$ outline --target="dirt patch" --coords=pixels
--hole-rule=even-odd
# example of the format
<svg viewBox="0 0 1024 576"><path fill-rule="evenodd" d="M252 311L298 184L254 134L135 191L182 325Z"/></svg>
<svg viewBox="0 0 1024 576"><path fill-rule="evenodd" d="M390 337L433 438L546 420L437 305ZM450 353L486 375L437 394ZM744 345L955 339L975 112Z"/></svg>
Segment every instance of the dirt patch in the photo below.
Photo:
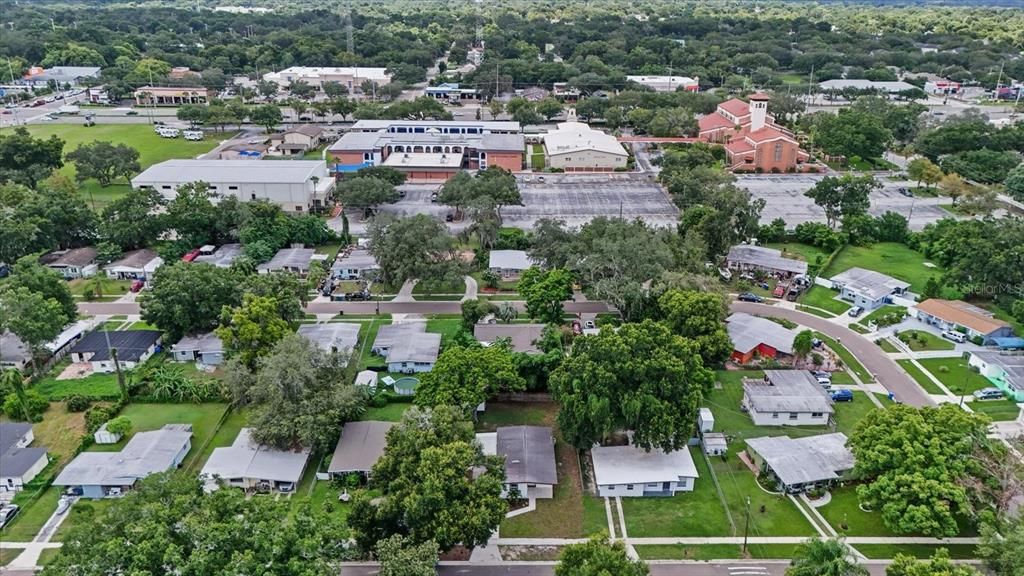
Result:
<svg viewBox="0 0 1024 576"><path fill-rule="evenodd" d="M60 374L55 377L56 380L83 379L92 374L92 367L91 363L71 363Z"/></svg>
<svg viewBox="0 0 1024 576"><path fill-rule="evenodd" d="M504 561L553 561L557 560L561 552L561 547L557 546L499 546L499 551Z"/></svg>
<svg viewBox="0 0 1024 576"><path fill-rule="evenodd" d="M65 402L51 403L50 407L44 414L43 421L33 425L35 440L34 444L46 447L50 455L55 458L59 469L73 457L86 431L84 412L67 412Z"/></svg>

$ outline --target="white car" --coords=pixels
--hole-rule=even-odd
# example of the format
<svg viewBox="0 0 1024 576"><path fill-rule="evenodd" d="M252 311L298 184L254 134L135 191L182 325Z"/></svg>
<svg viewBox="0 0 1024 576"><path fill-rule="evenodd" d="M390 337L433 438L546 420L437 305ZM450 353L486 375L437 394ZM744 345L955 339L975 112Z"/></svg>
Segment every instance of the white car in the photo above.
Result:
<svg viewBox="0 0 1024 576"><path fill-rule="evenodd" d="M194 141L202 141L204 138L204 133L200 130L186 130L182 133L185 140Z"/></svg>
<svg viewBox="0 0 1024 576"><path fill-rule="evenodd" d="M160 136L166 138L177 138L181 132L176 128L162 127L157 130L157 132Z"/></svg>
<svg viewBox="0 0 1024 576"><path fill-rule="evenodd" d="M941 335L942 337L955 342L960 343L965 343L967 340L967 336L959 332L953 331L944 331Z"/></svg>

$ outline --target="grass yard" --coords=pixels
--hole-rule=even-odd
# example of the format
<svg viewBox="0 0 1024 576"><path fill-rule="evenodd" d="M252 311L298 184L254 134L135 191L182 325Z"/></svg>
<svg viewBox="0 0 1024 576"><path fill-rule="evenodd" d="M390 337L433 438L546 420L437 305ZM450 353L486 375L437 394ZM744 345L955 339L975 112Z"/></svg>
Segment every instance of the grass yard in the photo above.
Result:
<svg viewBox="0 0 1024 576"><path fill-rule="evenodd" d="M905 554L921 559L931 558L940 548L945 548L949 553L951 559L974 559L978 557L976 546L968 544L952 544L938 545L916 544L859 544L854 547L868 559L890 559L899 554Z"/></svg>
<svg viewBox="0 0 1024 576"><path fill-rule="evenodd" d="M977 390L994 386L989 380L980 374L970 369L965 358L930 358L917 360L924 368L938 379L955 394L961 394L968 395Z"/></svg>
<svg viewBox="0 0 1024 576"><path fill-rule="evenodd" d="M540 144L533 144L527 149L531 159L530 161L532 169L536 171L544 170L545 165L544 146Z"/></svg>
<svg viewBox="0 0 1024 576"><path fill-rule="evenodd" d="M0 532L0 540L7 542L31 542L55 510L62 491L61 487L51 486L45 490L39 498L26 502L32 496L26 491L15 495L14 503L22 507L18 515L5 527Z"/></svg>
<svg viewBox="0 0 1024 576"><path fill-rule="evenodd" d="M52 403L45 413L42 421L33 425L33 431L36 445L45 446L49 454L59 468L71 460L86 432L84 417L84 412L68 412L62 403Z"/></svg>
<svg viewBox="0 0 1024 576"><path fill-rule="evenodd" d="M622 505L628 534L632 537L707 536L729 536L733 534L732 527L720 500L709 472L707 463L703 457L699 447L692 447L690 451L697 469L699 477L692 492L681 492L670 498L622 498Z"/></svg>
<svg viewBox="0 0 1024 576"><path fill-rule="evenodd" d="M346 520L351 510L351 504L339 501L340 490L329 481L315 481L312 486L312 490L308 496L301 493L294 494L291 498L293 510L308 503L314 509L325 509L331 514L342 520ZM314 464L311 460L310 467L315 468Z"/></svg>
<svg viewBox="0 0 1024 576"><path fill-rule="evenodd" d="M814 337L823 341L842 361L844 366L853 372L865 383L873 382L874 378L854 356L846 348L830 337L819 332L814 332Z"/></svg>
<svg viewBox="0 0 1024 576"><path fill-rule="evenodd" d="M456 294L461 297L465 292L465 281L460 277L458 281L450 283L440 283L420 281L416 283L413 289L413 295L417 296L424 295L449 294Z"/></svg>
<svg viewBox="0 0 1024 576"><path fill-rule="evenodd" d="M364 413L360 420L371 420L395 422L400 421L405 411L412 407L412 403L391 403L379 408L373 407L369 407Z"/></svg>
<svg viewBox="0 0 1024 576"><path fill-rule="evenodd" d="M92 500L86 500L82 499L75 503L67 513L68 517L58 528L51 540L60 542L63 541L72 530L77 527L91 524L96 516L102 514L116 502L112 499Z"/></svg>
<svg viewBox="0 0 1024 576"><path fill-rule="evenodd" d="M497 289L499 292L504 291L509 291L513 292L517 290L518 284L518 279L510 280L502 278L498 283ZM483 271L478 271L471 274L471 275L478 283L479 291L479 295L484 296L492 296L495 294L490 294L485 291L490 290L485 287L485 283L482 277L483 275Z"/></svg>
<svg viewBox="0 0 1024 576"><path fill-rule="evenodd" d="M954 343L934 334L928 332L916 330L908 330L901 332L898 336L899 340L906 344L913 351L952 350L955 348Z"/></svg>
<svg viewBox="0 0 1024 576"><path fill-rule="evenodd" d="M634 547L642 560L687 560L706 561L724 559L734 559L743 558L741 545L720 544L716 545L638 545ZM747 557L755 559L785 559L792 558L799 545L785 544L750 544L748 548Z"/></svg>
<svg viewBox="0 0 1024 576"><path fill-rule="evenodd" d="M427 320L426 327L426 331L431 332L440 333L442 336L442 347L447 346L455 335L462 329L462 320L450 318L432 318Z"/></svg>
<svg viewBox="0 0 1024 576"><path fill-rule="evenodd" d="M817 247L797 242L791 242L787 243L770 243L765 245L768 247L781 250L784 256L803 260L809 263L809 268L815 267L820 256L822 262L829 257L830 253Z"/></svg>
<svg viewBox="0 0 1024 576"><path fill-rule="evenodd" d="M750 534L756 536L811 536L816 534L815 530L799 510L786 496L766 493L758 486L755 476L737 456L737 452L745 447L745 442L733 441L727 458L712 457L711 464L720 484L731 515L737 523L742 522L745 517L748 497L750 501Z"/></svg>
<svg viewBox="0 0 1024 576"><path fill-rule="evenodd" d="M901 351L893 344L886 338L881 338L878 343L879 347L886 353L900 353Z"/></svg>
<svg viewBox="0 0 1024 576"><path fill-rule="evenodd" d="M891 537L899 536L887 528L883 523L880 511L866 512L860 509L855 487L851 484L841 488L831 490L831 501L826 505L817 509L819 513L823 516L836 531L845 536L868 536ZM846 528L842 528L845 523Z"/></svg>
<svg viewBox="0 0 1024 576"><path fill-rule="evenodd" d="M889 305L883 305L869 314L860 319L859 323L865 326L868 326L872 323L878 324L880 319L891 314L899 314L905 317L907 313L907 309L901 306Z"/></svg>
<svg viewBox="0 0 1024 576"><path fill-rule="evenodd" d="M105 445L92 445L88 451L120 451L134 433L159 429L165 424L188 423L193 426L192 448L182 464L182 468L189 469L193 466L193 462L200 457L200 449L213 436L218 423L227 409L225 404L209 403L205 404L131 404L124 408L120 415L129 418L134 426L132 432L117 443Z"/></svg>
<svg viewBox="0 0 1024 576"><path fill-rule="evenodd" d="M91 289L95 290L98 288L100 293L96 294L97 298L115 297L119 297L127 293L131 285L132 281L128 280L118 280L107 278L103 276L97 276L89 279L81 278L68 281L67 286L74 297L79 298L83 298L87 289Z"/></svg>
<svg viewBox="0 0 1024 576"><path fill-rule="evenodd" d="M94 399L105 399L109 400L116 399L120 394L116 373L92 374L84 378L58 380L53 376L49 376L34 384L33 388L52 401L62 400L70 395L80 395ZM61 363L57 365L60 369L68 364ZM60 374L56 369L50 374Z"/></svg>
<svg viewBox="0 0 1024 576"><path fill-rule="evenodd" d="M385 366L385 361L384 357L373 354L371 350L374 341L381 326L391 324L391 319L373 319L368 323L364 323L366 329L361 329L362 338L360 344L360 352L359 369L362 370L371 367L381 367Z"/></svg>
<svg viewBox="0 0 1024 576"><path fill-rule="evenodd" d="M209 151L217 145L213 139L196 142L187 141L182 138L169 139L158 136L149 124L100 124L90 127L82 125L55 124L53 125L31 125L27 127L32 136L46 138L54 134L65 141L64 153L71 152L83 144L95 141L109 141L115 144L126 144L138 150L140 155L139 162L143 170L156 163L173 158L192 158ZM95 180L88 180L80 188L84 199L98 210L110 202L122 196L130 190L130 184L120 181L106 188L101 188ZM69 162L58 172L73 178L75 173L75 165Z"/></svg>
<svg viewBox="0 0 1024 576"><path fill-rule="evenodd" d="M835 403L835 413L836 431L844 433L849 437L858 423L869 413L879 408L867 397L866 393L858 391L853 391L854 397L853 401Z"/></svg>
<svg viewBox="0 0 1024 576"><path fill-rule="evenodd" d="M586 536L603 533L608 533L608 524L604 498L590 496L585 494L583 497L583 531Z"/></svg>
<svg viewBox="0 0 1024 576"><path fill-rule="evenodd" d="M341 244L328 244L315 247L315 254L323 254L328 256L327 263L329 267L334 261L341 247Z"/></svg>
<svg viewBox="0 0 1024 576"><path fill-rule="evenodd" d="M823 286L815 285L800 297L799 302L804 305L824 309L836 315L844 314L850 307L850 304L837 299L839 293Z"/></svg>
<svg viewBox="0 0 1024 576"><path fill-rule="evenodd" d="M797 305L796 308L799 311L808 313L817 316L828 319L835 318L836 315L826 311L814 307L802 305Z"/></svg>
<svg viewBox="0 0 1024 576"><path fill-rule="evenodd" d="M974 401L970 403L970 408L975 412L986 414L992 421L1006 421L1015 420L1019 415L1020 411L1020 407L1010 399L1005 398L1001 400L996 400Z"/></svg>
<svg viewBox="0 0 1024 576"><path fill-rule="evenodd" d="M866 246L845 246L822 275L830 277L854 267L859 267L879 272L911 283L910 290L919 293L929 278L942 276L943 271L940 267L929 268L924 265L926 259L924 255L898 243L884 242Z"/></svg>
<svg viewBox="0 0 1024 576"><path fill-rule="evenodd" d="M0 567L5 566L11 562L15 558L23 552L23 548L0 548Z"/></svg>
<svg viewBox="0 0 1024 576"><path fill-rule="evenodd" d="M40 553L39 557L37 561L37 565L41 566L45 566L52 562L61 552L61 548L50 548L48 549L43 549Z"/></svg>
<svg viewBox="0 0 1024 576"><path fill-rule="evenodd" d="M923 372L910 360L897 360L897 362L928 394L944 394L944 392Z"/></svg>
<svg viewBox="0 0 1024 576"><path fill-rule="evenodd" d="M191 469L200 470L216 447L229 447L234 441L240 431L247 423L247 414L242 411L231 411L220 426L204 446L193 442L193 450L198 450L197 456L188 463Z"/></svg>

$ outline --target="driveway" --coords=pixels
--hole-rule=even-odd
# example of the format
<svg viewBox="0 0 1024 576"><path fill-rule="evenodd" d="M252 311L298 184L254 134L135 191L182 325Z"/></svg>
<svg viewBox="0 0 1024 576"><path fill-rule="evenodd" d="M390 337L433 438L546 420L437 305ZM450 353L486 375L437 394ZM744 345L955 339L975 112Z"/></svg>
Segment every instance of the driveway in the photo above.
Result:
<svg viewBox="0 0 1024 576"><path fill-rule="evenodd" d="M770 305L741 302L735 302L730 305L733 312L743 312L754 315L778 317L792 321L823 333L837 340L851 352L876 379L881 385L894 394L897 401L913 406L933 406L935 403L915 381L879 347L871 341L846 327L811 314Z"/></svg>

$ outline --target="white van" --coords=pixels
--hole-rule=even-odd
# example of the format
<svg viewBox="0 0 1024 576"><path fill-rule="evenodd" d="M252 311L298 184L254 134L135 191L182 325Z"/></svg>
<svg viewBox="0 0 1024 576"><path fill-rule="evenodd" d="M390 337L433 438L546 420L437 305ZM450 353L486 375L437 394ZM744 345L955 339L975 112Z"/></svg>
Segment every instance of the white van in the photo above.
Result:
<svg viewBox="0 0 1024 576"><path fill-rule="evenodd" d="M170 138L177 138L181 132L178 129L164 126L166 127L161 127L156 131L161 137Z"/></svg>
<svg viewBox="0 0 1024 576"><path fill-rule="evenodd" d="M194 141L202 141L204 138L204 133L200 130L186 130L182 133L185 140Z"/></svg>
<svg viewBox="0 0 1024 576"><path fill-rule="evenodd" d="M962 333L954 331L944 331L941 335L942 337L955 342L960 343L965 343L967 340L967 336Z"/></svg>

